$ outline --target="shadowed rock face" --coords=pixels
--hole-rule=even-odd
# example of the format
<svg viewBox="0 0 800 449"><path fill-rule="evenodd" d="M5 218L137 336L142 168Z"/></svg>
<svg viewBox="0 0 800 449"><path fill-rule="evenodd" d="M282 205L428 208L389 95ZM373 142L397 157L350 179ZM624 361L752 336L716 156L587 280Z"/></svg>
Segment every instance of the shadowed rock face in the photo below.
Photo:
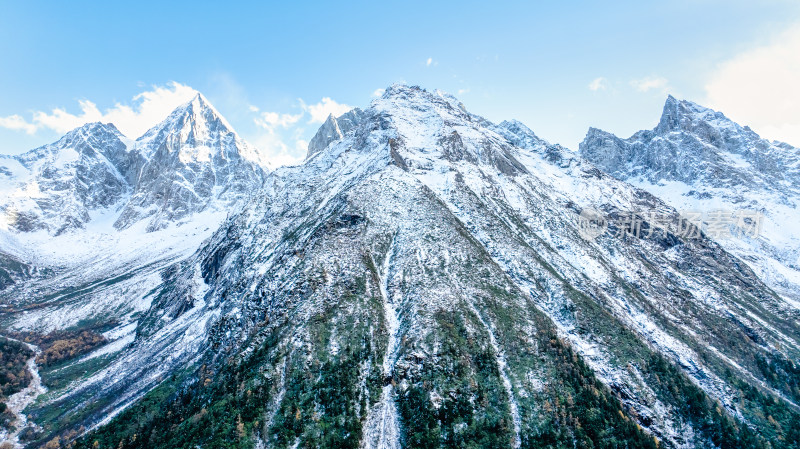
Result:
<svg viewBox="0 0 800 449"><path fill-rule="evenodd" d="M356 108L336 118L331 113L326 120L314 136L309 143L306 159L310 158L315 154L321 151L330 144L343 138L345 134L359 124L365 117L364 113L360 108Z"/></svg>

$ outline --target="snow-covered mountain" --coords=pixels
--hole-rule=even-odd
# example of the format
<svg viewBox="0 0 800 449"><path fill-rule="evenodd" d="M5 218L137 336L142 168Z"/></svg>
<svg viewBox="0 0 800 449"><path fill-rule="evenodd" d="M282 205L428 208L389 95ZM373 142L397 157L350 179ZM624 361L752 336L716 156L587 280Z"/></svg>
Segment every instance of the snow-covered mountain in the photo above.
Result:
<svg viewBox="0 0 800 449"><path fill-rule="evenodd" d="M787 144L763 139L750 128L741 126L720 113L685 100L680 101L671 96L667 99L659 124L652 130L639 131L627 140L592 127L580 147L580 154L609 174L651 192L680 210L704 212L707 222L710 214L724 213L724 221L713 215L714 220L737 223L740 211L753 211L764 215L759 232L746 235L718 236L722 246L749 264L761 278L800 308L800 150Z"/></svg>
<svg viewBox="0 0 800 449"><path fill-rule="evenodd" d="M138 174L133 194L115 223L116 228L126 228L145 218L149 219L148 230L158 229L192 214L204 210L208 206L224 208L240 200L259 187L264 174L260 153L240 138L225 120L202 95L198 94L188 103L175 110L166 119L139 138L133 146L135 152L142 154L146 160Z"/></svg>
<svg viewBox="0 0 800 449"><path fill-rule="evenodd" d="M240 212L232 215L192 255L169 265L151 291L152 303L136 320L134 338L107 363L33 407L32 416L42 418L48 437L81 425L95 429L76 447L468 447L793 447L800 439L793 423L798 422L800 334L798 311L779 298L747 266L706 235L690 239L642 222L643 234L616 227L592 239L582 231L581 213L592 209L619 218L632 211L653 210L677 219L679 212L651 194L605 174L593 164L559 146L545 142L519 122L492 123L470 112L452 95L395 84L365 110L353 113L344 132L341 118L328 118L303 165L275 170Z"/></svg>
<svg viewBox="0 0 800 449"><path fill-rule="evenodd" d="M54 143L18 156L0 156L0 169L0 287L5 298L2 305L11 310L26 309L24 313L7 314L3 319L11 328L49 330L69 327L90 319L115 320L125 325L133 315L149 308L151 290L161 283L160 270L193 252L239 204L260 187L267 170L259 152L242 140L200 93L138 139L130 142L111 124L90 123L72 131Z"/></svg>
<svg viewBox="0 0 800 449"><path fill-rule="evenodd" d="M112 124L89 123L68 133L56 142L30 151L18 156L0 156L0 228L23 232L43 230L52 235L57 235L71 229L82 228L92 219L92 215L118 204L130 195L132 184L138 162L137 157L129 152L121 134Z"/></svg>

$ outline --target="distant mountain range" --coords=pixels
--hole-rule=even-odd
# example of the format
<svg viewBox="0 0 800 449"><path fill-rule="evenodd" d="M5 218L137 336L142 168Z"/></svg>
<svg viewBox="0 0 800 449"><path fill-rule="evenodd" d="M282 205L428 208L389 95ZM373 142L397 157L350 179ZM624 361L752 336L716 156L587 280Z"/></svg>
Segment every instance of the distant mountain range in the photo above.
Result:
<svg viewBox="0 0 800 449"><path fill-rule="evenodd" d="M92 447L338 447L687 448L800 448L800 270L796 203L800 186L799 149L768 141L711 110L669 96L659 126L624 140L592 128L577 153L542 139L522 123L511 120L496 124L472 113L451 94L394 84L368 106L327 120L310 142L304 164L271 170L265 157L243 141L200 94L132 143L111 124L87 124L56 142L19 156L0 158L0 295L0 333L39 344L79 332L102 335L104 343L56 365L37 368L48 391L25 409L29 417L25 433L3 433L13 445ZM758 211L745 222L726 224L728 232L764 217L759 233L722 239L701 223L695 236L654 222L656 215L680 224L688 210ZM587 217L604 226L587 235Z"/></svg>

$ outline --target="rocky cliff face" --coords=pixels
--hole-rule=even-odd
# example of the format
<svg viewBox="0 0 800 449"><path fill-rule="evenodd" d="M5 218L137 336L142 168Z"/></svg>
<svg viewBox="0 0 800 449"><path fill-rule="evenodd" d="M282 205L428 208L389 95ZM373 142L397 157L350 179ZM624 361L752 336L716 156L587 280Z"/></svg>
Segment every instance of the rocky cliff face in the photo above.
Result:
<svg viewBox="0 0 800 449"><path fill-rule="evenodd" d="M496 125L469 112L450 95L400 85L390 87L344 133L338 119L329 119L305 165L275 170L241 213L232 215L192 256L166 270L149 309L138 319L135 341L108 366L42 407L82 407L81 415L62 414L59 426L113 421L78 443L79 447L125 444L133 448L231 444L260 447L440 447L751 447L790 447L800 439L792 424L800 418L797 361L800 349L797 309L788 306L743 263L705 235L693 239L653 226L638 211L654 211L677 219L677 210L650 194L603 173L595 165L561 147L547 143L517 121ZM588 209L620 218L633 213L645 233L627 232L621 224L590 238L582 231L580 214Z"/></svg>
<svg viewBox="0 0 800 449"><path fill-rule="evenodd" d="M356 126L364 119L365 115L359 108L355 108L337 118L332 115L329 116L309 143L307 155L307 159L319 152L333 142L342 139L346 133Z"/></svg>

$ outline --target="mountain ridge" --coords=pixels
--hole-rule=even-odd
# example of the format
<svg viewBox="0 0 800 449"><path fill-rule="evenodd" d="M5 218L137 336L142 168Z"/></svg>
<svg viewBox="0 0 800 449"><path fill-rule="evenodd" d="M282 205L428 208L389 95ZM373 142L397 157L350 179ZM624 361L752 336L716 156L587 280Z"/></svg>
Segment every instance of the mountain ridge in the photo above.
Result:
<svg viewBox="0 0 800 449"><path fill-rule="evenodd" d="M449 96L408 86L392 86L366 110L362 121L298 166L281 168L267 176L263 189L185 260L172 269L137 325L136 340L123 356L53 404L96 403L98 416L120 416L79 443L168 446L177 442L169 426L184 422L182 435L193 444L223 444L237 424L227 405L240 400L245 444L374 447L459 445L471 442L496 447L534 447L550 444L593 444L682 447L754 447L781 439L752 434L749 425L794 441L792 431L780 427L796 418L797 391L772 377L800 351L796 312L786 306L748 268L705 235L693 240L667 233L604 235L589 241L578 231L579 212L590 207L616 214L646 209L677 216L677 211L655 197L607 175L574 153L536 138L531 130L509 121L497 126L467 111ZM141 408L122 411L165 378L188 365L194 367L184 380L176 379L177 399L159 403L157 417L135 430L126 424ZM149 405L168 392L143 396ZM764 406L782 404L768 410L777 427L767 421Z"/></svg>
<svg viewBox="0 0 800 449"><path fill-rule="evenodd" d="M792 447L800 438L792 423L800 419L797 358L800 353L799 311L774 293L749 266L704 233L692 238L655 226L645 211L679 219L679 211L654 195L610 175L580 155L542 139L522 123L511 120L496 124L469 112L454 96L413 86L392 85L366 109L353 113L346 131L332 115L303 165L275 169L217 228L199 236L194 246L150 269L143 307L113 331L126 336L108 360L29 410L45 426L41 442L83 425L88 430L75 447L397 447L708 447ZM584 211L598 211L614 219L605 232L587 237L581 224ZM176 154L190 131L161 146L164 156ZM624 226L625 217L640 224L642 232Z"/></svg>

